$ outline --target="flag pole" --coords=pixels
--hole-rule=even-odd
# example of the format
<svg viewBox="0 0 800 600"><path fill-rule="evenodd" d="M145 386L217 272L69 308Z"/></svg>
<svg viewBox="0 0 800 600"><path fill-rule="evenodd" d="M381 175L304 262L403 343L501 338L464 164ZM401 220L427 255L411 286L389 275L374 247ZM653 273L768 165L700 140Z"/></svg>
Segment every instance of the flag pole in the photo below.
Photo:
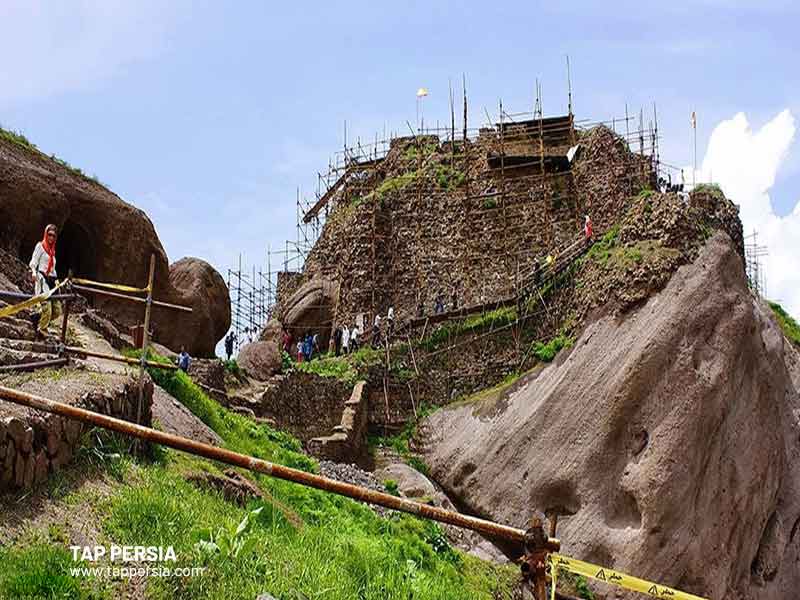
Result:
<svg viewBox="0 0 800 600"><path fill-rule="evenodd" d="M696 187L696 181L697 159L697 144L696 127L697 123L696 118L696 113L694 110L692 114L693 138L694 150L693 181L692 183L693 189Z"/></svg>

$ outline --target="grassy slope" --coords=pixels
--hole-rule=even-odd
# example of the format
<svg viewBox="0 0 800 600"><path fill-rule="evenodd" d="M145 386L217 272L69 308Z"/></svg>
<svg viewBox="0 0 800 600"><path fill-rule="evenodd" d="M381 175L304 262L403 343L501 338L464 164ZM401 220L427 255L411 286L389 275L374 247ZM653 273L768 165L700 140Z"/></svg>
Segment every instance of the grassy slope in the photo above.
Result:
<svg viewBox="0 0 800 600"><path fill-rule="evenodd" d="M771 307L782 330L787 339L794 345L800 349L800 325L783 308L780 304L773 302L768 302L769 306Z"/></svg>
<svg viewBox="0 0 800 600"><path fill-rule="evenodd" d="M367 507L347 499L262 476L253 477L267 496L267 501L252 501L246 509L224 501L219 494L198 489L184 480L185 473L201 471L219 472L219 465L167 449L156 462L144 463L110 453L104 465L120 479L113 494L91 501L100 518L103 543L174 546L181 566L208 566L205 576L190 578L148 579L147 594L153 598L252 598L267 591L279 599L312 598L343 599L427 598L467 599L508 597L516 568L496 568L449 548L437 525L398 513L384 520ZM12 546L0 548L0 598L116 598L115 583L71 579L66 568L73 566L67 540L32 531ZM226 440L225 447L307 470L316 470L316 463L300 453L298 441L223 409L181 373L173 376L159 373L156 379ZM245 548L234 557L231 552L207 553L195 544L212 536L222 548L231 542L245 542ZM262 508L244 535L236 536L236 528L252 510ZM80 490L59 500L67 504L79 504Z"/></svg>

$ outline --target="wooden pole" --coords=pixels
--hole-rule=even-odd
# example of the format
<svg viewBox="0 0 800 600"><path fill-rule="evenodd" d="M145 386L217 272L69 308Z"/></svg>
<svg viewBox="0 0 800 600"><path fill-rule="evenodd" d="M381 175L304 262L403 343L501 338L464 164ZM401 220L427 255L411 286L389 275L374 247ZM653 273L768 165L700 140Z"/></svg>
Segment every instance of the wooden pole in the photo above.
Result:
<svg viewBox="0 0 800 600"><path fill-rule="evenodd" d="M81 291L98 294L125 300L146 304L147 299L109 291L105 290L96 289L80 285L73 284L71 288ZM184 306L153 300L152 303L155 306L171 309L179 310L185 312L192 312L192 308ZM230 281L230 269L229 271L229 283Z"/></svg>
<svg viewBox="0 0 800 600"><path fill-rule="evenodd" d="M60 340L62 345L66 345L66 337L68 326L68 321L70 310L70 300L66 300L63 304L63 316L61 330ZM70 269L68 273L68 278L72 279L73 275L73 271Z"/></svg>
<svg viewBox="0 0 800 600"><path fill-rule="evenodd" d="M154 274L155 266L155 255L151 254L150 260L145 310L143 339L140 362L139 383L139 400L137 408L137 424L141 424L141 414L144 401L145 387L145 370L147 363L147 356L149 347L150 337L149 333L153 293Z"/></svg>

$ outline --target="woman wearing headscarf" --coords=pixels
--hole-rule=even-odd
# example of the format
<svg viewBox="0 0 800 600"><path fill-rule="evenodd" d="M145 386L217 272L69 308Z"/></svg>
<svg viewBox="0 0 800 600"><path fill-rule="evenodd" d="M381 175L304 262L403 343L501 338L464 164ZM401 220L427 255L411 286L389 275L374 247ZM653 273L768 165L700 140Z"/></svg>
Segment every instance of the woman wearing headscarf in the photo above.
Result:
<svg viewBox="0 0 800 600"><path fill-rule="evenodd" d="M47 292L56 285L56 251L57 229L54 224L50 224L45 228L42 241L37 243L30 262L30 266L35 287L35 294L38 295ZM52 301L41 303L37 334L46 335L48 326L55 313L55 307Z"/></svg>

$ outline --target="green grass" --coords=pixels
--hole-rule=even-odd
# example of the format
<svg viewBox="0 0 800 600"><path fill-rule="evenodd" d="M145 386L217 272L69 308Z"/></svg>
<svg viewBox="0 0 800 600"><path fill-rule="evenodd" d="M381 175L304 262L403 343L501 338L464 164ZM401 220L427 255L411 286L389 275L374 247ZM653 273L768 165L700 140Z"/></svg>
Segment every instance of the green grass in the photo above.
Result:
<svg viewBox="0 0 800 600"><path fill-rule="evenodd" d="M564 334L560 334L546 343L535 341L532 347L532 351L538 360L544 362L551 362L560 350L571 347L575 339Z"/></svg>
<svg viewBox="0 0 800 600"><path fill-rule="evenodd" d="M226 372L231 374L236 377L239 377L243 375L243 371L239 365L236 359L231 359L222 361L224 369Z"/></svg>
<svg viewBox="0 0 800 600"><path fill-rule="evenodd" d="M480 331L485 329L502 327L514 322L517 318L516 307L503 307L488 312L470 316L462 321L451 323L447 323L438 328L418 344L430 352L446 342L451 338L468 333Z"/></svg>
<svg viewBox="0 0 800 600"><path fill-rule="evenodd" d="M370 367L381 363L385 358L382 350L364 346L354 353L337 357L329 353L310 361L292 364L292 368L303 372L316 374L325 377L332 377L349 385L353 385L361 378L365 377L367 371Z"/></svg>
<svg viewBox="0 0 800 600"><path fill-rule="evenodd" d="M102 539L123 545L174 546L179 563L166 566L207 567L204 575L191 578L149 578L146 597L158 600L251 599L266 592L280 599L324 598L332 600L435 599L461 600L511 598L511 588L518 575L515 567L495 567L452 549L438 524L395 512L383 519L365 505L346 498L256 473L247 473L265 494L265 499L253 499L246 508L225 501L219 493L190 485L184 475L201 471L218 472L223 468L212 461L166 449L160 462L130 460L114 493L82 498L101 516ZM0 548L0 598L109 598L115 596L105 588L114 584L64 576L73 559L65 548L63 528L53 527L50 541ZM201 391L184 373L152 370L152 377L220 435L227 448L291 466L314 470L316 463L301 453L297 440L225 410ZM70 506L81 500L77 491L62 500ZM116 453L110 441L104 446L107 453ZM366 360L366 353L355 360Z"/></svg>
<svg viewBox="0 0 800 600"><path fill-rule="evenodd" d="M6 548L0 547L0 599L29 600L61 599L92 600L109 599L113 597L104 583L74 577L70 575L69 568L75 566L71 553L63 542L55 543L40 539L34 539L18 545Z"/></svg>
<svg viewBox="0 0 800 600"><path fill-rule="evenodd" d="M452 167L448 164L440 164L435 166L434 174L436 179L437 185L442 189L448 191L452 191L461 186L462 186L466 178L465 174L461 171Z"/></svg>
<svg viewBox="0 0 800 600"><path fill-rule="evenodd" d="M786 338L794 345L800 349L800 326L783 308L779 303L769 301L768 303L772 310Z"/></svg>
<svg viewBox="0 0 800 600"><path fill-rule="evenodd" d="M700 183L693 189L692 193L708 193L714 196L719 197L724 197L724 193L719 185L715 183L707 184L709 183Z"/></svg>
<svg viewBox="0 0 800 600"><path fill-rule="evenodd" d="M369 445L372 453L377 446L381 446L393 449L407 464L427 477L430 477L430 469L426 463L417 456L413 454L410 448L410 443L416 433L417 428L420 422L437 410L439 407L429 405L420 407L416 420L409 420L401 431L397 434L393 436L382 437L376 436L369 436Z"/></svg>
<svg viewBox="0 0 800 600"><path fill-rule="evenodd" d="M0 127L0 139L8 141L17 145L25 149L41 153L37 146L28 140L26 136L20 132L11 130L7 130ZM50 155L49 158L74 173L101 185L103 185L96 175L89 175L85 173L79 168L73 166L66 161L54 155Z"/></svg>
<svg viewBox="0 0 800 600"><path fill-rule="evenodd" d="M28 140L26 136L20 132L11 130L7 130L0 127L0 139L8 141L24 148L31 150L38 150L37 146Z"/></svg>
<svg viewBox="0 0 800 600"><path fill-rule="evenodd" d="M619 225L614 225L604 234L602 238L593 244L586 255L578 261L588 260L596 262L602 265L606 264L609 258L618 244L619 234Z"/></svg>

